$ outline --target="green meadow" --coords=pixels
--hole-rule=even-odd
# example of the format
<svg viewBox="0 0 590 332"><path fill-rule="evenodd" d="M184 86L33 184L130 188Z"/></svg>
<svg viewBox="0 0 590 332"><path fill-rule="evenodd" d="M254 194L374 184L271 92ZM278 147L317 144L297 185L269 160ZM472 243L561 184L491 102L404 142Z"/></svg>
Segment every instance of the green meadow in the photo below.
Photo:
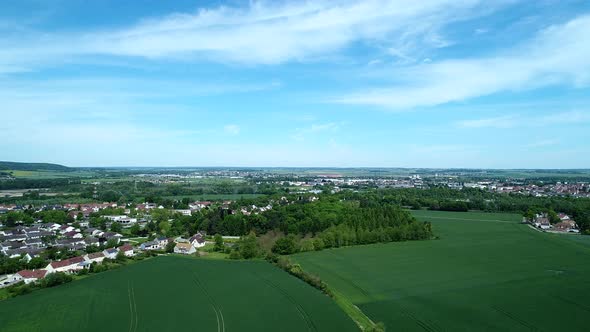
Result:
<svg viewBox="0 0 590 332"><path fill-rule="evenodd" d="M388 331L588 331L588 323L585 318L590 311L590 249L585 238L563 235L542 233L520 223L520 215L503 214L412 211L418 219L432 222L434 231L439 238L435 240L371 245L297 254L293 258L307 271L320 276L332 288L356 305L375 322L384 322Z"/></svg>
<svg viewBox="0 0 590 332"><path fill-rule="evenodd" d="M15 331L57 331L61 332L74 331L218 331L357 331L356 325L329 297L268 263L261 261L231 261L199 259L169 256L150 259L54 288L42 290L0 302L0 331L6 332Z"/></svg>
<svg viewBox="0 0 590 332"><path fill-rule="evenodd" d="M185 195L167 196L163 196L163 198L175 200L180 200L184 198L189 198L196 201L205 201L212 200L210 201L221 200L229 200L250 199L259 197L264 195L262 194L203 194L201 195Z"/></svg>

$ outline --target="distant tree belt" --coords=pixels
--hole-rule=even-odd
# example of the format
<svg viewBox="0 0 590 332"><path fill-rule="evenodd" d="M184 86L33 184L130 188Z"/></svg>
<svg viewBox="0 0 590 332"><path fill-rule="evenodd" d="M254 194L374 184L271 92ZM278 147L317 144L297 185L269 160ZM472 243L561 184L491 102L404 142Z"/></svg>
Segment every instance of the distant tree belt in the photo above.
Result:
<svg viewBox="0 0 590 332"><path fill-rule="evenodd" d="M30 189L47 188L60 187L65 185L80 184L82 180L76 179L16 179L12 180L8 180L0 181L0 190L15 189Z"/></svg>

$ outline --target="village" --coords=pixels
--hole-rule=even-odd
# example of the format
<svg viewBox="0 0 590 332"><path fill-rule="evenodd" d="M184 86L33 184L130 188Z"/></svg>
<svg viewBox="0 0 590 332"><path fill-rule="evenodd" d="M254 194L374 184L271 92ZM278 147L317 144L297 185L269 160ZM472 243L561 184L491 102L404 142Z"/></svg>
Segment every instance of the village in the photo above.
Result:
<svg viewBox="0 0 590 332"><path fill-rule="evenodd" d="M88 220L91 215L107 209L124 208L124 215L102 215L101 217L108 221L105 225L105 229L120 228L128 229L134 225L142 230L150 219L150 210L164 208L152 203L139 204L130 209L126 204L108 203L94 203L92 204L65 204L61 206L43 206L38 210L65 211L73 222L63 223L49 223L39 220L27 225L17 221L15 228L0 224L0 255L27 263L48 256L46 252L53 251L69 257L59 260L50 260L46 266L36 269L24 269L12 274L0 276L0 287L7 287L22 281L27 284L44 278L51 273L60 272L74 274L89 268L94 264L101 264L105 259L114 260L120 255L133 258L137 253L154 252L163 253L167 251L175 254L190 255L197 253L197 249L202 248L208 243L205 232L201 231L196 233L189 238L156 236L152 239L140 238L131 239L120 233L91 227ZM186 215L209 207L212 202L192 202L189 210L177 210L173 212L180 215ZM20 211L31 206L4 205L0 207L7 211ZM141 211L141 218L128 216L132 210ZM116 223L121 227L112 227ZM244 212L249 213L245 208Z"/></svg>
<svg viewBox="0 0 590 332"><path fill-rule="evenodd" d="M564 213L545 212L541 213L537 213L532 219L523 218L523 222L527 223L536 228L547 232L562 233L580 233L579 228L575 221L568 215Z"/></svg>

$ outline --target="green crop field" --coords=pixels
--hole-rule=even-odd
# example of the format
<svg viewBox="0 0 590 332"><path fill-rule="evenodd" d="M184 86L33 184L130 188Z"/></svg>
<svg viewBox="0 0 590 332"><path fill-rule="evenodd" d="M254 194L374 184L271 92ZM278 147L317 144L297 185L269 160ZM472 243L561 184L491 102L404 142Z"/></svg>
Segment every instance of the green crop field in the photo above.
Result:
<svg viewBox="0 0 590 332"><path fill-rule="evenodd" d="M332 288L345 296L375 322L384 322L388 331L568 331L588 331L588 323L585 319L590 311L590 248L583 238L539 232L519 223L521 216L502 214L412 211L418 219L431 221L438 240L369 245L298 254L293 257L305 270L318 275Z"/></svg>
<svg viewBox="0 0 590 332"><path fill-rule="evenodd" d="M207 260L178 257L159 257L100 274L51 289L45 289L0 302L0 331L126 331L306 331L356 331L356 325L330 298L296 278L265 262Z"/></svg>
<svg viewBox="0 0 590 332"><path fill-rule="evenodd" d="M204 194L200 195L188 195L166 196L163 197L167 199L180 200L184 198L189 198L192 200L232 200L245 199L256 198L264 195L262 194Z"/></svg>
<svg viewBox="0 0 590 332"><path fill-rule="evenodd" d="M59 171L33 170L7 170L3 172L8 172L13 176L17 178L37 180L46 179L69 178L84 178L91 177L95 175L95 173L90 171Z"/></svg>

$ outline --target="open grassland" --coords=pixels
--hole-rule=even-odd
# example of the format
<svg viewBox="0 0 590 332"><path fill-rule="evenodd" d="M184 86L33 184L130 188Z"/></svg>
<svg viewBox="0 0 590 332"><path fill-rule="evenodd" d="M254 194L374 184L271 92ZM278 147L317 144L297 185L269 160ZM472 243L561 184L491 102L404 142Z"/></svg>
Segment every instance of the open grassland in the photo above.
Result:
<svg viewBox="0 0 590 332"><path fill-rule="evenodd" d="M177 257L159 257L90 277L51 289L46 289L0 302L0 331L159 331L356 331L356 325L329 298L310 286L265 262L206 260Z"/></svg>
<svg viewBox="0 0 590 332"><path fill-rule="evenodd" d="M588 331L586 319L590 311L590 248L582 239L540 232L519 223L521 216L508 214L466 213L415 211L414 215L420 220L431 221L438 240L383 244L344 248L295 255L294 259L307 271L318 275L331 287L345 296L375 322L384 322L389 331L531 331Z"/></svg>

